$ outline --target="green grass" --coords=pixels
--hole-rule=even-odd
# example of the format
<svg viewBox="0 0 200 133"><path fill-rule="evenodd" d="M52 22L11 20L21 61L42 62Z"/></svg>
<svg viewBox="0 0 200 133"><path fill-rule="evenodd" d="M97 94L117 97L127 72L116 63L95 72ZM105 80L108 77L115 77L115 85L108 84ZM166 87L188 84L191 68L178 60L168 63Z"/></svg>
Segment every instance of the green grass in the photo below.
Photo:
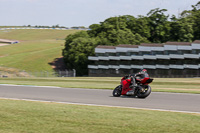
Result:
<svg viewBox="0 0 200 133"><path fill-rule="evenodd" d="M0 111L1 120L0 118L0 132L3 133L69 133L79 133L77 132L86 133L123 133L121 132L128 133L200 133L200 128L199 124L200 122L200 114L193 114L177 113L169 112L151 111L134 109L130 109L109 107L104 107L84 106L76 105L60 104L52 103L30 102L25 101L3 100L1 98L0 103L1 106Z"/></svg>
<svg viewBox="0 0 200 133"><path fill-rule="evenodd" d="M54 86L63 87L78 88L82 88L101 89L114 89L118 84L119 86L121 77L61 77L63 78L56 77L58 78L0 78L0 84L8 84L27 85L46 86ZM165 92L172 92L191 93L196 93L200 94L200 78L155 78L154 81L149 85L152 87L152 91Z"/></svg>
<svg viewBox="0 0 200 133"><path fill-rule="evenodd" d="M67 35L77 32L79 30L41 30L37 29L37 30L32 29L34 30L27 29L29 30L22 29L24 30L6 30L8 32L4 30L0 30L0 38L5 39L10 39L19 40L20 42L21 43L11 45L3 46L0 47L0 67L2 67L5 72L5 68L12 68L18 70L24 70L29 72L38 71L52 71L52 67L47 63L53 62L55 58L58 58L62 56L62 50L64 47L65 39Z"/></svg>

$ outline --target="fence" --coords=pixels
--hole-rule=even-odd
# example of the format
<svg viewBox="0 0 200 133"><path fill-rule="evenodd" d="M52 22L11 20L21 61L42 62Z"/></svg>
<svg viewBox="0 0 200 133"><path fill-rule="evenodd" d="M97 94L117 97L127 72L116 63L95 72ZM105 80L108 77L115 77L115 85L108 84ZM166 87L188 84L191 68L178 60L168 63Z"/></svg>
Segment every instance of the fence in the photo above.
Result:
<svg viewBox="0 0 200 133"><path fill-rule="evenodd" d="M57 71L51 71L53 72L45 71L29 72L24 71L18 72L4 72L0 71L0 77L76 77L76 70L72 69L74 70Z"/></svg>
<svg viewBox="0 0 200 133"><path fill-rule="evenodd" d="M76 70L72 69L74 70L57 71L50 71L52 72L46 71L29 72L23 71L16 72L10 71L8 72L0 71L0 77L6 78L7 77L76 77ZM187 74L183 75L169 74L162 74L149 73L152 78L198 78L196 77L200 78L200 75ZM114 73L110 74L102 73L96 73L94 74L90 73L89 76L92 77L121 77L125 75L129 74L131 73L125 73L127 74L121 73L116 74Z"/></svg>
<svg viewBox="0 0 200 133"><path fill-rule="evenodd" d="M35 27L17 27L19 28L15 27L13 28L11 27L9 28L0 28L0 30L12 30L16 29L14 30L19 29L41 29L39 30L43 29L47 29L58 30L70 30L74 29L79 30L91 30L88 28L78 28L80 27L74 28L49 28Z"/></svg>
<svg viewBox="0 0 200 133"><path fill-rule="evenodd" d="M76 77L76 73L75 70L70 71L66 70L67 71L58 71L50 72L46 71L34 72L29 72L30 75L37 77Z"/></svg>

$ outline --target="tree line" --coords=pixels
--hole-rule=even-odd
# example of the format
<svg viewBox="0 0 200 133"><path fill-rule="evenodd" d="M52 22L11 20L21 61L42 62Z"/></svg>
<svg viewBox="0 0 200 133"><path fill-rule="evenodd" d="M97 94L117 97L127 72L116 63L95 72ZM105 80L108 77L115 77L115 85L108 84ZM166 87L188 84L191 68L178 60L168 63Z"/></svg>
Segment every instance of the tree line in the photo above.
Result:
<svg viewBox="0 0 200 133"><path fill-rule="evenodd" d="M177 18L175 15L170 16L165 14L168 9L158 9L160 8L153 9L145 16L141 16L135 17L130 15L126 15L114 17L109 18L99 24L93 24L89 26L90 30L86 31L81 31L70 35L66 37L65 47L63 50L63 54L64 60L68 69L76 69L77 75L81 76L83 75L87 75L88 71L87 66L90 62L88 59L88 56L94 56L94 48L98 45L109 45L113 46L121 44L139 45L141 43L164 43L168 41L189 42L196 40L200 40L200 0L196 5L192 5L192 9L183 11Z"/></svg>

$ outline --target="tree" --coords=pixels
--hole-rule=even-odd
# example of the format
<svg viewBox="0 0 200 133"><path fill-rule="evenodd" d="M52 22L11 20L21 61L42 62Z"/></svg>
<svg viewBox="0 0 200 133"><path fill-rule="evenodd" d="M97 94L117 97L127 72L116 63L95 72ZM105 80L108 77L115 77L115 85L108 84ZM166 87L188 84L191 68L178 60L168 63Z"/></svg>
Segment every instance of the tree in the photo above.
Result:
<svg viewBox="0 0 200 133"><path fill-rule="evenodd" d="M143 16L138 16L138 18L132 17L129 16L127 20L127 28L131 30L133 34L137 34L136 33L141 35L142 37L149 38L150 36L150 30L148 18Z"/></svg>
<svg viewBox="0 0 200 133"><path fill-rule="evenodd" d="M71 47L70 46L70 42L71 44L74 40L75 39L79 37L88 38L89 38L89 36L87 32L85 31L79 31L81 32L77 32L73 34L68 35L65 40L66 40L65 43L65 49L69 50Z"/></svg>
<svg viewBox="0 0 200 133"><path fill-rule="evenodd" d="M88 56L90 56L94 55L94 48L97 46L98 42L95 38L89 38L89 36L86 31L81 31L71 35L70 35L66 38L65 47L63 50L63 55L65 63L68 69L75 69L77 73L77 75L82 76L82 75L86 75L88 72L87 66L89 62L88 60Z"/></svg>
<svg viewBox="0 0 200 133"><path fill-rule="evenodd" d="M157 8L152 10L147 14L147 15L149 19L150 32L151 36L148 38L151 42L156 43L160 43L160 42L162 43L167 41L168 39L169 41L170 35L170 22L168 20L169 15L167 15L167 16L163 13L167 11L167 9L161 9Z"/></svg>
<svg viewBox="0 0 200 133"><path fill-rule="evenodd" d="M98 24L93 24L89 26L90 31L89 29L88 32L88 33L90 37L97 37L98 35L101 31L101 26Z"/></svg>
<svg viewBox="0 0 200 133"><path fill-rule="evenodd" d="M192 17L191 20L192 18L194 22L193 23L193 28L194 34L193 32L194 36L193 40L197 40L198 39L199 41L200 37L200 0L197 4L192 6L193 8L191 12Z"/></svg>
<svg viewBox="0 0 200 133"><path fill-rule="evenodd" d="M185 32L190 35L185 35L186 38L191 38L188 40L193 41L191 40L196 40L200 39L200 0L196 5L192 5L192 8L194 9L190 10L186 10L181 13L181 18L178 20L182 21L182 22L185 27Z"/></svg>
<svg viewBox="0 0 200 133"><path fill-rule="evenodd" d="M177 19L174 15L171 19L172 21L170 27L171 25L171 29L170 34L171 32L170 36L171 34L170 40L175 41L187 42L191 42L193 38L193 29L192 24L188 18L183 18Z"/></svg>
<svg viewBox="0 0 200 133"><path fill-rule="evenodd" d="M96 37L100 39L101 46L102 45L109 45L128 44L138 44L142 42L148 42L147 38L144 37L140 35L140 33L135 32L131 31L130 26L131 28L131 23L134 18L133 16L127 15L123 15L125 16L113 17L107 19L103 22L100 23L102 24L94 24L89 27L91 30L87 31L91 38L92 37ZM136 36L138 39L140 40L136 40Z"/></svg>

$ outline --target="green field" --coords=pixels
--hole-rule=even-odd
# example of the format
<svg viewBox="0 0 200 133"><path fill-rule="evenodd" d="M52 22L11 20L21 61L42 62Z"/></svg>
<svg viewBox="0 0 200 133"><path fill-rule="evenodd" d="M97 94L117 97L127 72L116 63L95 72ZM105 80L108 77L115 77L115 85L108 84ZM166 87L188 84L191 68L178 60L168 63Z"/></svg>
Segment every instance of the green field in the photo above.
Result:
<svg viewBox="0 0 200 133"><path fill-rule="evenodd" d="M46 86L54 86L63 87L78 88L82 88L101 89L114 89L118 84L119 86L121 77L65 77L45 78L41 78L37 77L39 78L0 78L0 84L8 84L27 85ZM200 78L155 78L153 82L149 85L152 87L152 91L165 92L172 92L191 93L195 93L200 94Z"/></svg>
<svg viewBox="0 0 200 133"><path fill-rule="evenodd" d="M29 72L38 71L53 71L52 67L48 64L52 62L56 58L58 58L62 56L62 50L64 47L65 39L67 35L77 32L79 30L43 30L36 29L29 30L22 29L20 30L0 30L0 38L3 39L7 39L18 40L20 43L0 47L0 71L4 71L4 72L8 71L8 73L12 73L20 71L25 71Z"/></svg>
<svg viewBox="0 0 200 133"><path fill-rule="evenodd" d="M74 105L51 103L31 102L23 101L5 100L1 99L0 102L1 107L0 112L1 119L0 120L0 132L3 133L79 133L77 132L86 133L147 133L200 133L200 128L199 124L200 122L200 115L198 114L175 113L171 112L150 111L144 110L123 108L105 107L84 106L78 105Z"/></svg>

